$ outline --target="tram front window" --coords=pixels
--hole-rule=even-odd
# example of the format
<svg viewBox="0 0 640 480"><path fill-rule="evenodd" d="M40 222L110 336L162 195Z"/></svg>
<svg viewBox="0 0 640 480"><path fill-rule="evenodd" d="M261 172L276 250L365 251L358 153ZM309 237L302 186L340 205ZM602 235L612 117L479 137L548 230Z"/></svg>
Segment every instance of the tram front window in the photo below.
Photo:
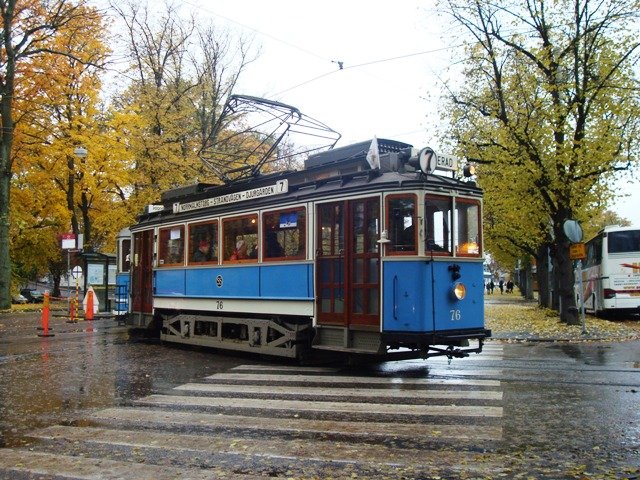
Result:
<svg viewBox="0 0 640 480"><path fill-rule="evenodd" d="M478 202L473 200L457 198L455 212L456 224L455 235L454 239L456 255L467 256L480 256L480 206Z"/></svg>
<svg viewBox="0 0 640 480"><path fill-rule="evenodd" d="M415 224L416 220L416 199L415 195L394 196L389 196L387 204L389 232L389 238L390 242L388 249L388 253L410 253L415 254L417 249Z"/></svg>
<svg viewBox="0 0 640 480"><path fill-rule="evenodd" d="M452 199L448 197L427 196L425 199L425 248L428 253L441 254L451 254L451 241Z"/></svg>

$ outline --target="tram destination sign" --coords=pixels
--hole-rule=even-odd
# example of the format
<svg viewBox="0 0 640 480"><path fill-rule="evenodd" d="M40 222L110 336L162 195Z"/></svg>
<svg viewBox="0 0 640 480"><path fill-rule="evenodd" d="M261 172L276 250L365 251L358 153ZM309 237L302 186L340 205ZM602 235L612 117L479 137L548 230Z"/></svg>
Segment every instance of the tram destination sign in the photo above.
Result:
<svg viewBox="0 0 640 480"><path fill-rule="evenodd" d="M288 192L288 180L280 180L274 184L252 189L204 199L185 203L173 203L173 213L179 213L206 208L250 200L277 195L283 194Z"/></svg>
<svg viewBox="0 0 640 480"><path fill-rule="evenodd" d="M439 170L457 171L459 162L459 158L451 155L438 153L437 156L436 166L435 168Z"/></svg>

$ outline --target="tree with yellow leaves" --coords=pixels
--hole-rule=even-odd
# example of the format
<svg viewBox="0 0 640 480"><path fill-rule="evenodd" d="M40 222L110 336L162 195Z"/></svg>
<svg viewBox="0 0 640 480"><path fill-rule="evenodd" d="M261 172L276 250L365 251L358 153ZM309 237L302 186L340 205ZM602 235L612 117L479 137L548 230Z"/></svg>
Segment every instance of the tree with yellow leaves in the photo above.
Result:
<svg viewBox="0 0 640 480"><path fill-rule="evenodd" d="M17 96L22 91L28 91L27 82L40 82L44 84L51 73L48 69L30 72L36 76L27 78L23 73L34 62L43 55L62 56L89 63L95 60L91 48L83 45L79 51L59 50L60 45L56 43L56 39L62 29L68 29L67 35L84 38L87 29L94 25L98 15L95 9L87 7L83 1L59 0L44 2L37 0L0 0L0 12L2 16L0 28L0 119L2 130L0 136L0 308L7 308L10 304L11 271L10 244L10 192L11 180L14 175L21 176L23 164L16 168L17 156L14 147L14 137L16 126L21 124L27 118L25 112L30 111L28 98ZM20 101L25 107L16 107Z"/></svg>
<svg viewBox="0 0 640 480"><path fill-rule="evenodd" d="M12 216L23 220L18 224L12 222L13 238L17 239L12 248L12 258L23 266L34 262L33 249L20 248L29 245L37 238L41 243L37 256L38 270L42 270L45 264L53 275L56 289L65 260L60 251L59 233L68 231L85 237L85 249L100 248L112 249L119 222L111 225L102 218L116 214L126 221L122 191L130 182L127 175L125 148L117 142L105 116L99 109L100 68L109 52L103 39L107 32L103 17L97 15L73 18L50 39L48 51L79 52L75 55L43 54L24 65L20 82L17 86L15 107L22 119L16 129L16 164L20 173L12 181L12 193L22 199L12 205ZM78 27L75 22L83 22L83 36L78 35ZM48 75L37 75L46 71Z"/></svg>
<svg viewBox="0 0 640 480"><path fill-rule="evenodd" d="M193 19L183 20L175 8L169 5L154 15L148 5L128 2L116 5L112 5L124 27L126 48L130 63L127 73L131 80L126 89L114 99L114 107L121 114L127 115L131 121L128 148L135 161L129 203L141 209L144 205L156 201L161 191L197 181L220 182L223 171L238 166L228 160L240 141L231 141L224 145L220 142L221 133L229 130L231 119L221 118L225 103L249 59L250 44L242 39L232 45L232 37L209 26L202 26ZM219 171L208 167L217 165L216 158L224 158L226 162Z"/></svg>
<svg viewBox="0 0 640 480"><path fill-rule="evenodd" d="M618 0L603 3L591 0L518 2L512 1L495 3L484 0L446 0L441 3L467 34L464 85L450 90L451 131L463 154L481 163L479 180L486 193L487 210L491 216L487 220L490 248L498 250L508 243L538 250L548 244L553 264L555 289L559 296L561 320L571 323L579 322L573 292L573 266L569 256L569 242L562 227L568 219L585 220L589 206L607 197L607 181L615 172L637 163L640 109L637 93L638 81L633 71L640 47L632 28L640 12L638 3Z"/></svg>

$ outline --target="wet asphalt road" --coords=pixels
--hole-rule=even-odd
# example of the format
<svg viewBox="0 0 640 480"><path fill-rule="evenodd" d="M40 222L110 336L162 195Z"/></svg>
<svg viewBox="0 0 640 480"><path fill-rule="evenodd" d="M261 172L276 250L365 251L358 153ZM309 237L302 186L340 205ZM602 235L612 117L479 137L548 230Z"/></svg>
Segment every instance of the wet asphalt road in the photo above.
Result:
<svg viewBox="0 0 640 480"><path fill-rule="evenodd" d="M40 313L25 313L2 319L3 328L0 332L0 446L9 446L21 443L25 432L41 426L55 423L60 419L71 419L78 410L114 406L197 379L251 360L222 356L196 349L189 349L171 345L163 346L157 341L144 338L143 332L131 332L112 319L99 319L93 322L67 323L68 318L52 316L50 323L52 337L40 338Z"/></svg>
<svg viewBox="0 0 640 480"><path fill-rule="evenodd" d="M0 317L0 445L0 478L102 478L90 466L110 469L113 478L208 478L223 475L251 478L266 475L285 478L530 478L640 478L640 342L612 343L490 343L482 354L448 363L445 359L414 360L348 368L340 365L300 368L293 363L256 356L220 354L209 350L182 348L141 340L109 319L69 324L62 318L52 318L54 337L37 338L38 313ZM84 466L81 462L87 458L100 459Z"/></svg>

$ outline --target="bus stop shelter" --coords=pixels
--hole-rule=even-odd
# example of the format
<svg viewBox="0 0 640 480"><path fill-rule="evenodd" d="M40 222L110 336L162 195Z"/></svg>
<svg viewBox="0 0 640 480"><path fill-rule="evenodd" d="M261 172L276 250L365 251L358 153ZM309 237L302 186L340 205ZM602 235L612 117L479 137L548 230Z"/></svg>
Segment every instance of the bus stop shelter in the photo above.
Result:
<svg viewBox="0 0 640 480"><path fill-rule="evenodd" d="M84 275L84 283L83 288L86 293L89 286L93 287L98 303L98 312L104 313L111 311L111 304L114 295L116 279L116 254L106 254L90 251L86 251L79 255L82 259Z"/></svg>

